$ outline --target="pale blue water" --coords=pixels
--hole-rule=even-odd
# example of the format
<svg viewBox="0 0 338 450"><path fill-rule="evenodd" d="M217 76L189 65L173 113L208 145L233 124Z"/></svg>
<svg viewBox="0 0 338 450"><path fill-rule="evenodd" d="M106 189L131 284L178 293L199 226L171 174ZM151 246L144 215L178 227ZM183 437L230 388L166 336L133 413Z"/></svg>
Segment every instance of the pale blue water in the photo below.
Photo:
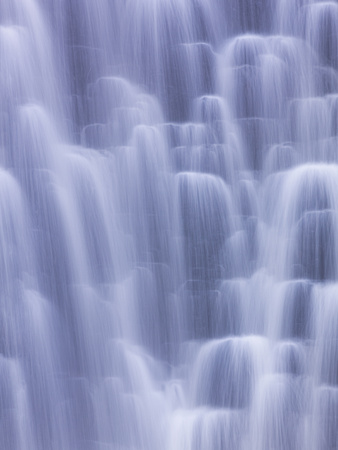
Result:
<svg viewBox="0 0 338 450"><path fill-rule="evenodd" d="M12 450L338 450L338 5L336 1L288 0L0 0L0 448Z"/></svg>

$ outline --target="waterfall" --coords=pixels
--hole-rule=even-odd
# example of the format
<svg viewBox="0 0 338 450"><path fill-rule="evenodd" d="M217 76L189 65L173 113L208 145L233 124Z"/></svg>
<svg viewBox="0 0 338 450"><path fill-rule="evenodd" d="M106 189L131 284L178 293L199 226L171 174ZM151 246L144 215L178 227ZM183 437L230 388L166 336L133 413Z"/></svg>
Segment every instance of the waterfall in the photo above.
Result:
<svg viewBox="0 0 338 450"><path fill-rule="evenodd" d="M0 449L9 450L338 450L338 2L331 0L0 0Z"/></svg>

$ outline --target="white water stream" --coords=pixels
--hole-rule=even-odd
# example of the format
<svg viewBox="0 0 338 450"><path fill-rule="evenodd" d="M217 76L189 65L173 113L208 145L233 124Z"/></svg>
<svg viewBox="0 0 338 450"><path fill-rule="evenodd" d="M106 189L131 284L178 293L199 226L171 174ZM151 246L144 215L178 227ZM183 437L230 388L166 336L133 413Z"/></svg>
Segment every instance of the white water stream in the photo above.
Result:
<svg viewBox="0 0 338 450"><path fill-rule="evenodd" d="M283 0L0 0L0 448L6 450L338 450L338 5L337 1Z"/></svg>

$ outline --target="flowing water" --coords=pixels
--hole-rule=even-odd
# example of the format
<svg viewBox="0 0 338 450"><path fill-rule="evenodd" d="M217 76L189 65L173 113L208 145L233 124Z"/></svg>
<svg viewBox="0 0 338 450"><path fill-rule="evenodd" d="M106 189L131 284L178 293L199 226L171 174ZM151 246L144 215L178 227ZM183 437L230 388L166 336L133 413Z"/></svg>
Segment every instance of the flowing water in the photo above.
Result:
<svg viewBox="0 0 338 450"><path fill-rule="evenodd" d="M0 449L12 450L338 450L338 5L337 1L294 0L0 0Z"/></svg>

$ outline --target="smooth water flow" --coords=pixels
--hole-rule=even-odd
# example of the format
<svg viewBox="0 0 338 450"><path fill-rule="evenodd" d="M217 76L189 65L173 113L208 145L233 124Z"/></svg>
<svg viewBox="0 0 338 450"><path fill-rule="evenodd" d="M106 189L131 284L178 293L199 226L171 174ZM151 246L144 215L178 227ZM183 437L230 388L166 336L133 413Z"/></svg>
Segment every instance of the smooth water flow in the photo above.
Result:
<svg viewBox="0 0 338 450"><path fill-rule="evenodd" d="M338 5L337 1L291 0L0 0L0 449L11 450L338 450Z"/></svg>

